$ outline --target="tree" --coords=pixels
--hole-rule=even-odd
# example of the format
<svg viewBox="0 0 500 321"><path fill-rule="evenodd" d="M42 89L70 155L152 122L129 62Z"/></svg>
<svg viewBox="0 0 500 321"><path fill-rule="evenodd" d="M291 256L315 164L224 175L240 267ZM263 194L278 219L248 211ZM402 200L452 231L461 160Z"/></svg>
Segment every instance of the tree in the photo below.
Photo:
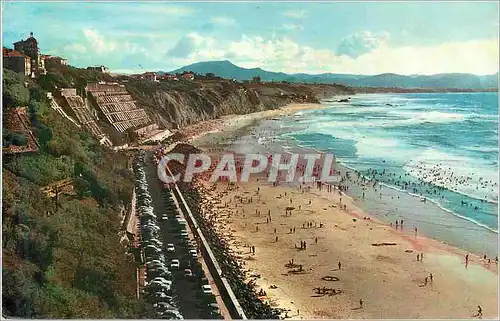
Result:
<svg viewBox="0 0 500 321"><path fill-rule="evenodd" d="M3 103L5 107L10 108L24 106L28 103L29 99L29 90L24 85L24 76L9 70L4 69L3 74Z"/></svg>
<svg viewBox="0 0 500 321"><path fill-rule="evenodd" d="M26 134L22 133L11 133L12 140L12 144L18 146L22 146L26 145L28 139Z"/></svg>
<svg viewBox="0 0 500 321"><path fill-rule="evenodd" d="M37 136L40 144L45 147L51 141L53 137L52 130L48 126L41 124L40 127L37 132Z"/></svg>

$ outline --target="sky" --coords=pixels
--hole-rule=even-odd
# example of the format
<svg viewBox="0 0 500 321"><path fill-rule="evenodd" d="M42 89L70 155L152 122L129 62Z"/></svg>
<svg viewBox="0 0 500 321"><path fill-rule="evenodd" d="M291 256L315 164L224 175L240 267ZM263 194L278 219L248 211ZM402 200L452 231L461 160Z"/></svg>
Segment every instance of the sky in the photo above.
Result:
<svg viewBox="0 0 500 321"><path fill-rule="evenodd" d="M2 17L2 46L12 47L12 43L26 38L32 30L43 54L59 55L68 59L70 65L81 67L92 65L105 65L114 72L131 73L162 70L169 71L195 62L217 60L229 60L239 66L247 68L261 67L266 70L290 73L342 73L365 74L394 73L403 74L472 73L481 75L497 73L499 69L499 4L495 1L487 2L280 2L169 2L3 2Z"/></svg>

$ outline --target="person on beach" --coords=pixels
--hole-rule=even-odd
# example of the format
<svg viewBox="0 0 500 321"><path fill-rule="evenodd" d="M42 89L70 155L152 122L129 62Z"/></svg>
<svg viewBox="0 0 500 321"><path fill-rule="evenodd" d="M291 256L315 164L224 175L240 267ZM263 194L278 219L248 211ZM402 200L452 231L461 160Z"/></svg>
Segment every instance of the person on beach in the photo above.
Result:
<svg viewBox="0 0 500 321"><path fill-rule="evenodd" d="M465 265L467 268L469 259L469 254L466 254L465 259Z"/></svg>
<svg viewBox="0 0 500 321"><path fill-rule="evenodd" d="M417 227L415 227L415 236L417 236Z"/></svg>
<svg viewBox="0 0 500 321"><path fill-rule="evenodd" d="M341 263L339 260L338 265L338 270L341 270Z"/></svg>
<svg viewBox="0 0 500 321"><path fill-rule="evenodd" d="M422 263L424 255L422 252L420 255L420 260Z"/></svg>
<svg viewBox="0 0 500 321"><path fill-rule="evenodd" d="M417 261L421 260L420 259L420 255L418 253L417 255Z"/></svg>
<svg viewBox="0 0 500 321"><path fill-rule="evenodd" d="M278 236L276 236L275 241L277 244L278 240Z"/></svg>
<svg viewBox="0 0 500 321"><path fill-rule="evenodd" d="M315 236L315 244L317 244L318 240L317 236L316 238Z"/></svg>
<svg viewBox="0 0 500 321"><path fill-rule="evenodd" d="M362 298L359 300L360 308L361 310L363 307L363 302L364 302Z"/></svg>
<svg viewBox="0 0 500 321"><path fill-rule="evenodd" d="M478 305L478 312L477 310L478 313L477 315L480 319L482 317L483 313L482 314L482 309L480 305Z"/></svg>
<svg viewBox="0 0 500 321"><path fill-rule="evenodd" d="M424 286L427 286L428 281L428 277L425 277L424 282Z"/></svg>
<svg viewBox="0 0 500 321"><path fill-rule="evenodd" d="M434 274L430 273L429 278L431 283L433 283L433 275Z"/></svg>

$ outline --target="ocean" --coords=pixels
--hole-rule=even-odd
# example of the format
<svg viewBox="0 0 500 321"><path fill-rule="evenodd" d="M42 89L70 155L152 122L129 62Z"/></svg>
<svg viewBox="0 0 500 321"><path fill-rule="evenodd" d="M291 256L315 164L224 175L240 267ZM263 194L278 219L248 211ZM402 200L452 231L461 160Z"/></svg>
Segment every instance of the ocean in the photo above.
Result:
<svg viewBox="0 0 500 321"><path fill-rule="evenodd" d="M268 142L272 141L288 150L298 147L333 153L340 164L384 185L383 196L367 195L358 205L362 208L389 221L404 217L431 236L443 239L442 234L454 229L455 233L443 240L473 251L497 253L498 220L498 93L419 93L415 94L369 94L352 96L349 103L340 103L335 99L321 101L329 108L299 112L294 115L263 122L262 126L278 128L273 137L260 138ZM353 197L360 199L361 189L354 188L351 193ZM471 246L468 242L490 242L489 244ZM474 233L464 241L464 235Z"/></svg>
<svg viewBox="0 0 500 321"><path fill-rule="evenodd" d="M411 233L416 226L419 234L430 237L480 255L496 256L498 252L498 93L419 93L415 94L378 94L352 95L348 103L337 102L338 97L323 101L324 109L307 109L294 114L267 119L254 123L241 135L230 134L226 139L220 140L222 133L216 134L219 146L239 153L254 152L294 152L305 153L311 150L335 154L338 170L345 171L355 171L380 183L376 188L368 188L362 184L350 184L347 193L360 209L388 223L404 220L406 232Z"/></svg>

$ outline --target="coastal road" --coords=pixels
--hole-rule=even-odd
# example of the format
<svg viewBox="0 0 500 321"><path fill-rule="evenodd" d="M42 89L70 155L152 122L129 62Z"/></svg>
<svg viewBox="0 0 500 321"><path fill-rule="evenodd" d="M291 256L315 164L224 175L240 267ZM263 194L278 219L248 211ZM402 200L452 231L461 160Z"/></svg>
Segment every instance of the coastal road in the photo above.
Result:
<svg viewBox="0 0 500 321"><path fill-rule="evenodd" d="M201 286L196 277L188 277L184 276L184 269L192 269L195 274L197 273L195 267L189 259L188 247L179 237L180 233L177 226L170 220L166 222L159 220L166 211L165 204L165 198L168 192L157 178L157 167L152 160L152 153L147 151L145 170L149 189L153 202L155 213L160 224L163 244L174 244L176 252L172 253L164 252L165 257L169 260L176 259L180 260L180 266L179 271L172 271L174 279L174 287L179 303L180 313L187 319L204 319L208 318L203 305L203 300L201 296ZM201 264L202 273L208 280L214 294L222 316L226 319L230 319L229 313L214 283L206 264L200 255L197 259ZM193 235L188 226L188 234L191 241L195 241ZM177 202L174 197L174 204Z"/></svg>

